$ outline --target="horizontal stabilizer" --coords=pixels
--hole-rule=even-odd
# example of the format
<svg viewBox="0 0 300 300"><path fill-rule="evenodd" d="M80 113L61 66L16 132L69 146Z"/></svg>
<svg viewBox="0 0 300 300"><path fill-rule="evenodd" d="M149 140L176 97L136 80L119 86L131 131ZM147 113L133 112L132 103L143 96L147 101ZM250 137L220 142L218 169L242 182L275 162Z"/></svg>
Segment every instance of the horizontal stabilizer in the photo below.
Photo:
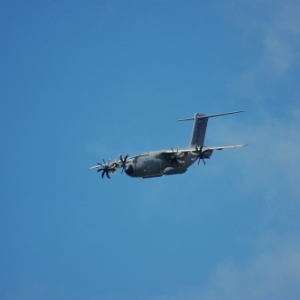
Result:
<svg viewBox="0 0 300 300"><path fill-rule="evenodd" d="M224 113L208 115L197 114L197 119L207 119L209 118L221 116L233 114L244 112L244 111L240 110L242 111L237 111ZM195 118L196 117L193 117L189 118L180 119L177 121L183 121L194 120Z"/></svg>

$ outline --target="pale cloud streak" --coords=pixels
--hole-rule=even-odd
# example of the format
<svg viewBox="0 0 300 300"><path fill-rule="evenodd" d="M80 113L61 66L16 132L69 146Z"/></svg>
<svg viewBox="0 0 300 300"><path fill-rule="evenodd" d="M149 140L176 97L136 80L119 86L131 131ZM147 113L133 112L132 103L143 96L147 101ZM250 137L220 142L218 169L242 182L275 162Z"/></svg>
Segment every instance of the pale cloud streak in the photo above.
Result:
<svg viewBox="0 0 300 300"><path fill-rule="evenodd" d="M259 250L257 255L245 265L241 265L226 263L220 264L212 275L211 281L206 290L200 292L194 299L262 299L297 299L300 291L300 241L297 237L293 236L289 238L279 240L275 238L273 242L266 245L262 239L263 247Z"/></svg>
<svg viewBox="0 0 300 300"><path fill-rule="evenodd" d="M295 67L295 62L298 66L299 61L300 23L299 15L300 11L300 5L298 1L284 1L278 5L276 10L274 12L270 22L268 23L261 21L258 27L264 33L263 44L263 50L262 61L266 62L265 67L267 68L271 68L271 72L276 75L285 75L291 68Z"/></svg>
<svg viewBox="0 0 300 300"><path fill-rule="evenodd" d="M212 270L209 282L205 287L194 290L181 291L171 297L156 298L162 300L173 299L177 300L184 299L192 300L201 299L209 300L222 299L226 300L245 299L298 299L300 292L300 201L299 169L300 165L300 130L299 89L291 74L299 69L300 63L300 5L298 1L276 2L267 19L255 20L249 26L260 32L261 55L257 59L256 63L237 78L232 86L236 93L247 99L251 104L253 117L253 121L242 121L237 117L219 127L212 124L208 125L215 134L214 139L223 142L230 141L245 141L249 143L249 148L238 152L234 155L228 155L227 160L221 163L227 164L238 172L240 191L245 194L261 195L262 209L262 215L259 235L250 242L255 250L252 257L243 262L236 260L228 259L218 263L216 267ZM276 116L272 114L272 103L266 100L283 80L286 84L280 87L287 88L286 110ZM260 6L267 2L259 2ZM288 100L292 98L299 101Z"/></svg>
<svg viewBox="0 0 300 300"><path fill-rule="evenodd" d="M256 18L246 17L249 23L243 22L242 25L245 33L254 32L257 40L255 43L260 45L259 54L256 61L249 69L247 69L232 82L233 89L241 96L251 100L256 105L262 105L264 101L268 96L273 98L278 84L286 88L288 97L281 101L287 101L287 99L293 97L294 92L300 90L295 86L294 73L299 71L300 63L300 21L299 17L300 11L300 3L297 1L280 1L272 3L263 1L255 6L258 11L261 4L268 6L269 13L264 17ZM290 88L293 93L289 92Z"/></svg>
<svg viewBox="0 0 300 300"><path fill-rule="evenodd" d="M297 115L284 120L266 116L261 124L248 126L226 128L237 137L246 136L250 144L248 151L240 152L235 163L243 166L242 184L240 188L246 193L257 190L262 191L263 197L261 201L265 203L265 209L261 223L260 235L254 243L256 249L256 255L243 266L237 262L230 263L226 262L220 263L213 273L211 281L206 290L196 296L202 299L282 299L297 299L300 291L300 237L299 233L300 225L299 213L300 205L299 201L300 189L298 182L299 178L300 154L298 150L300 146L300 138L298 132L300 125L300 119Z"/></svg>
<svg viewBox="0 0 300 300"><path fill-rule="evenodd" d="M182 299L193 300L199 299L210 300L222 299L226 300L249 299L298 299L300 291L300 237L299 233L300 225L299 213L300 209L299 197L300 193L299 178L300 154L300 137L298 133L300 126L300 115L296 112L287 119L277 119L269 115L262 120L256 120L255 124L241 124L240 120L235 120L222 127L217 135L225 140L231 138L242 140L246 138L249 143L249 147L237 152L236 155L228 155L228 160L223 164L228 164L238 172L239 181L241 185L237 187L245 195L252 193L256 195L261 194L262 210L262 216L259 235L248 242L254 250L254 254L244 262L232 258L228 258L218 263L212 271L208 283L204 288L181 290L171 296L154 298L156 300Z"/></svg>
<svg viewBox="0 0 300 300"><path fill-rule="evenodd" d="M299 200L300 192L299 178L300 156L300 138L299 134L300 122L299 107L287 99L286 108L281 117L273 116L269 109L273 104L265 101L280 80L285 80L293 92L289 95L295 99L300 97L299 90L290 77L290 73L295 71L300 65L300 21L299 16L300 6L298 1L277 2L277 9L273 11L269 23L262 20L256 23L256 28L262 32L261 49L261 55L254 66L244 72L234 84L236 91L251 100L254 108L253 123L249 122L242 125L236 120L221 129L220 135L225 139L224 133L228 132L228 136L234 136L236 140L246 140L250 144L248 150L239 152L230 163L234 163L238 166L243 166L240 187L246 194L255 191L262 191L262 197L261 201L265 203L261 224L260 236L253 242L257 253L244 264L237 261L226 261L219 263L212 273L210 282L207 287L191 295L189 299L298 299L300 292L300 220L299 216L300 206Z"/></svg>

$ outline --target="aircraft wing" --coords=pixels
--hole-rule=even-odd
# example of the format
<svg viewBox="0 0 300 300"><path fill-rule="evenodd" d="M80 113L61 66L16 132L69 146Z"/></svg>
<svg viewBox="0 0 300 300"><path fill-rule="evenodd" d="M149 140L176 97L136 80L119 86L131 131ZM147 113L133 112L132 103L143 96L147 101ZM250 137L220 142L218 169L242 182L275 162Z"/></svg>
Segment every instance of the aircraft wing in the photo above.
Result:
<svg viewBox="0 0 300 300"><path fill-rule="evenodd" d="M205 150L209 149L210 150L220 150L232 148L238 148L247 146L249 144L239 144L237 145L221 146L205 147Z"/></svg>
<svg viewBox="0 0 300 300"><path fill-rule="evenodd" d="M200 150L200 147L190 147L186 148L179 148L167 150L162 151L162 153L183 153L187 153L196 152ZM249 144L236 144L238 145L220 146L203 146L203 147L202 151L213 150L220 150L234 148L238 148L247 146Z"/></svg>

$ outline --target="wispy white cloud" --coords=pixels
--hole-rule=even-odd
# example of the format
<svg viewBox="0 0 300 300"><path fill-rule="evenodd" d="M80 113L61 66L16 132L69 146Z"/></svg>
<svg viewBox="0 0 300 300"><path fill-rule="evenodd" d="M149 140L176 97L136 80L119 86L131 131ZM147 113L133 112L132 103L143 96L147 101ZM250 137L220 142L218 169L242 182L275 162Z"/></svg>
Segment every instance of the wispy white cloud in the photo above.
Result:
<svg viewBox="0 0 300 300"><path fill-rule="evenodd" d="M240 95L252 100L253 104L260 104L270 95L274 96L271 91L277 90L277 83L284 84L287 89L291 88L295 91L295 87L291 87L293 79L290 76L300 68L300 21L299 17L300 9L300 3L297 1L284 1L273 2L262 1L255 9L259 10L260 5L264 6L268 6L269 11L266 16L252 17L254 18L247 17L249 24L242 23L246 32L255 32L256 39L255 44L259 46L258 51L258 55L255 63L236 78L232 84L233 89ZM291 97L291 93L286 93Z"/></svg>
<svg viewBox="0 0 300 300"><path fill-rule="evenodd" d="M260 233L250 242L255 250L253 255L245 261L233 260L228 258L218 264L211 272L209 283L203 288L178 291L171 296L154 298L156 300L205 299L209 300L222 299L298 299L300 292L300 201L299 169L300 165L300 118L299 101L292 101L286 98L286 108L281 114L273 115L273 103L264 99L270 99L271 90L276 90L280 81L286 81L284 88L289 88L293 92L285 91L294 99L299 99L300 95L298 87L290 76L292 72L296 72L300 65L300 3L296 1L275 2L273 9L265 19L255 20L248 26L259 31L261 50L256 62L252 67L244 71L235 81L232 88L247 99L252 107L253 121L247 117L244 121L237 117L223 123L221 127L210 123L209 130L214 133L214 139L223 144L243 142L249 142L249 147L226 157L221 163L235 169L237 173L240 191L246 195L256 195L263 202L260 223ZM267 3L262 0L259 5Z"/></svg>
<svg viewBox="0 0 300 300"><path fill-rule="evenodd" d="M270 22L260 22L258 27L263 33L263 44L262 67L263 68L271 69L269 75L283 75L291 69L296 61L299 57L300 27L300 22L299 18L300 6L298 1L287 1L281 3L274 12Z"/></svg>
<svg viewBox="0 0 300 300"><path fill-rule="evenodd" d="M286 105L287 109L282 113L282 117L274 116L271 112L265 113L272 104L264 100L270 95L270 90L276 89L278 80L287 80L289 73L300 66L300 21L299 16L300 6L298 1L288 1L279 3L268 21L261 20L255 24L262 33L261 48L261 56L257 58L257 63L250 69L245 71L236 82L236 90L240 93L246 94L253 104L254 108L253 121L242 125L238 121L233 121L220 129L219 136L225 139L233 135L237 141L246 139L250 145L247 151L242 151L229 162L243 167L243 175L239 174L240 187L246 193L261 192L262 200L265 204L265 209L262 213L260 236L253 241L256 253L253 257L243 264L237 261L220 263L212 273L210 282L207 287L193 294L187 299L297 299L300 292L300 220L299 216L300 206L299 200L300 192L299 178L300 156L300 138L299 134L300 122L299 107L291 101ZM300 96L297 87L293 87L293 97ZM260 83L269 82L267 87Z"/></svg>
<svg viewBox="0 0 300 300"><path fill-rule="evenodd" d="M293 236L289 238L277 239L271 244L266 245L262 241L263 246L255 257L244 265L231 264L229 263L220 264L212 275L211 281L207 288L199 293L194 299L287 299L297 299L300 291L300 238Z"/></svg>
<svg viewBox="0 0 300 300"><path fill-rule="evenodd" d="M181 290L170 296L155 298L155 300L206 299L210 300L219 299L297 299L300 292L300 235L298 234L300 226L299 209L299 202L300 188L298 183L299 179L300 154L298 150L300 146L300 138L298 132L300 125L300 117L291 117L289 121L275 119L269 116L265 118L264 123L240 128L232 123L221 131L234 135L237 141L246 135L250 144L247 151L239 151L238 156L229 156L228 164L236 164L236 170L243 170L238 175L242 183L240 187L246 194L254 191L262 191L262 197L261 201L265 203L266 210L262 212L261 228L259 236L252 241L255 252L252 258L243 263L229 259L219 263L211 273L211 277L209 283L205 288L197 290ZM243 164L243 169L237 166Z"/></svg>
<svg viewBox="0 0 300 300"><path fill-rule="evenodd" d="M264 43L264 54L262 62L262 68L269 69L270 67L270 74L272 74L281 75L288 71L292 65L293 57L293 52L288 42L282 37L280 33L267 29L265 31L265 35L263 43Z"/></svg>
<svg viewBox="0 0 300 300"><path fill-rule="evenodd" d="M266 115L261 124L243 126L239 130L237 125L223 130L241 137L246 135L250 144L248 151L243 151L229 163L235 163L243 166L242 183L241 187L245 192L262 191L263 198L261 199L265 204L266 209L263 213L260 236L254 243L258 253L244 265L240 265L236 262L231 264L222 262L213 273L211 282L208 288L199 294L194 299L280 299L297 299L300 291L300 237L299 233L300 223L299 213L300 209L299 197L300 193L299 178L300 154L298 150L300 146L300 138L298 132L300 125L300 119L295 109L294 116L287 119L276 119Z"/></svg>

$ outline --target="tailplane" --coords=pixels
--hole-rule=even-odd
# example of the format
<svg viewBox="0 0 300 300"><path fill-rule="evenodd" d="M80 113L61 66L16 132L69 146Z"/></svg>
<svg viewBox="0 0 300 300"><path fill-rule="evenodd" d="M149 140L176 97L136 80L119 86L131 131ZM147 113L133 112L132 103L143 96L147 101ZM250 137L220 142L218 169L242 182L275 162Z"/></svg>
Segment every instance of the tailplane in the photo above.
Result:
<svg viewBox="0 0 300 300"><path fill-rule="evenodd" d="M207 115L196 113L195 113L194 117L182 119L177 120L179 121L183 121L194 120L194 122L191 139L190 146L203 146L204 144L206 130L207 126L208 118L216 117L221 116L243 112L244 111L236 111L232 112L222 113L219 114Z"/></svg>

